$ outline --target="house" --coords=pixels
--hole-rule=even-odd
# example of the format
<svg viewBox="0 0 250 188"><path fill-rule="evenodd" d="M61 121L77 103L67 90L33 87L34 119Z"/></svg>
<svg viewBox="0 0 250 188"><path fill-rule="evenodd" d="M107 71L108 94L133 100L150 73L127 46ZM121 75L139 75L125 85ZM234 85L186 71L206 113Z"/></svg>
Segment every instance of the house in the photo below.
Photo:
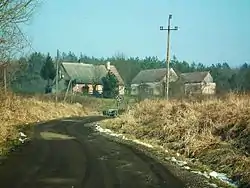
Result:
<svg viewBox="0 0 250 188"><path fill-rule="evenodd" d="M166 76L166 69L164 68L160 68L162 69L152 69L144 70L140 71L132 81L131 84L131 95L135 96L145 94L145 93L152 96L162 96L164 93L164 88ZM179 78L178 77L174 70L171 67L170 72L170 82L173 82L177 80Z"/></svg>
<svg viewBox="0 0 250 188"><path fill-rule="evenodd" d="M120 75L115 66L112 65L108 62L106 66L104 65L97 65L82 63L62 62L60 65L59 71L59 75L58 88L59 92L63 92L67 91L67 89L72 91L75 93L81 92L80 93L84 92L89 94L93 94L94 90L101 94L103 90L102 79L104 77L107 75L108 71L111 71L116 77L118 81L119 87L119 93L120 95L124 95L124 83ZM56 92L55 82L55 80L52 88L52 92Z"/></svg>
<svg viewBox="0 0 250 188"><path fill-rule="evenodd" d="M213 78L208 70L205 72L197 72L181 73L180 76L180 81L182 82L183 90L185 94L215 94L216 90L216 83L213 82Z"/></svg>

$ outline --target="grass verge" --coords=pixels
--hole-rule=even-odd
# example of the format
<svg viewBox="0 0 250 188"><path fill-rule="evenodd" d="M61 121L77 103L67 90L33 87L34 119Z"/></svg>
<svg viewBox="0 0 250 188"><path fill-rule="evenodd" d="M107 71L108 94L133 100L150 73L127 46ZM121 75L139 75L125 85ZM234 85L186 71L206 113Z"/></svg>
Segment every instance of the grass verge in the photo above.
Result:
<svg viewBox="0 0 250 188"><path fill-rule="evenodd" d="M28 124L56 119L67 117L79 116L83 116L96 113L101 110L106 108L114 102L111 100L98 99L94 98L85 96L81 97L76 97L70 96L70 101L63 102L63 96L59 96L59 102L56 107L54 100L55 96L51 95L31 96L18 96L12 93L8 93L5 95L3 91L1 96L0 94L0 120L1 124L0 129L0 158L6 156L9 152L12 147L21 143L18 141L19 135L19 131L27 128Z"/></svg>
<svg viewBox="0 0 250 188"><path fill-rule="evenodd" d="M229 95L225 98L208 100L197 102L172 101L156 100L146 100L139 103L132 107L126 113L114 120L105 120L104 125L108 128L120 133L131 135L138 139L147 140L176 151L186 157L199 159L202 163L214 170L228 174L232 179L241 183L242 187L250 182L250 104L250 96L245 96Z"/></svg>
<svg viewBox="0 0 250 188"><path fill-rule="evenodd" d="M78 104L82 105L85 109L88 109L88 111L102 112L102 110L112 107L115 107L116 105L115 100L113 99L108 99L98 98L90 96L84 95L68 95L66 99L64 100L65 95L63 94L59 94L58 97L58 101L62 103L71 104ZM28 98L32 98L31 99L35 98L41 101L46 102L55 102L55 95L53 94L40 95L42 94L38 95L28 95L24 97Z"/></svg>

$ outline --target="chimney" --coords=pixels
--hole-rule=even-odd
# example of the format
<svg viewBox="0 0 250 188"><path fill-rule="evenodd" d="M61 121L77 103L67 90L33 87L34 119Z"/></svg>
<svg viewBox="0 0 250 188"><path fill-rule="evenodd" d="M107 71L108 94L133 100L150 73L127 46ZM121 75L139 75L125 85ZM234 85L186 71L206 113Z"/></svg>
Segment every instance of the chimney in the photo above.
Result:
<svg viewBox="0 0 250 188"><path fill-rule="evenodd" d="M109 60L106 64L106 67L109 72L110 69L110 64Z"/></svg>

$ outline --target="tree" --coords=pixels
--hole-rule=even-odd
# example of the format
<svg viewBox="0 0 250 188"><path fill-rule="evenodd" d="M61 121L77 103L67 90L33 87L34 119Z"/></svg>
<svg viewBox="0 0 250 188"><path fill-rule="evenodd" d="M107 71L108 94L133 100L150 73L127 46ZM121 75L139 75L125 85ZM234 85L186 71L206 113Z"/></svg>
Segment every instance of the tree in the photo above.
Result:
<svg viewBox="0 0 250 188"><path fill-rule="evenodd" d="M29 75L35 75L33 74L39 75L42 68L46 59L46 55L45 55L41 53L35 52L31 54L28 60L28 68L27 70Z"/></svg>
<svg viewBox="0 0 250 188"><path fill-rule="evenodd" d="M63 61L72 62L77 62L78 60L78 58L73 52L69 51L67 55L64 51L62 54L62 59Z"/></svg>
<svg viewBox="0 0 250 188"><path fill-rule="evenodd" d="M0 37L0 57L2 61L7 59L13 56L21 50L28 44L27 40L20 29L22 24L28 22L33 14L35 8L37 4L38 0L1 0L0 3L0 32L1 30Z"/></svg>
<svg viewBox="0 0 250 188"><path fill-rule="evenodd" d="M246 91L250 91L250 82L249 84L250 76L250 65L246 63L245 63L240 67L238 77L240 80L240 84L241 82L243 86L241 90L244 92Z"/></svg>
<svg viewBox="0 0 250 188"><path fill-rule="evenodd" d="M14 64L17 64L17 68L18 68L15 72L15 74L8 77L9 81L10 83L11 81L11 88L14 92L29 93L44 93L44 88L47 84L47 80L45 81L41 76L41 70L44 64L46 59L46 55L39 53L36 52L26 57L22 57ZM14 61L10 63L10 65L14 63Z"/></svg>
<svg viewBox="0 0 250 188"><path fill-rule="evenodd" d="M177 60L176 56L173 56L173 58L170 63L170 67L174 69L175 70L177 74L189 72L191 72L192 69L191 68L189 64L185 61L182 62Z"/></svg>
<svg viewBox="0 0 250 188"><path fill-rule="evenodd" d="M12 62L8 64L7 73L8 73L7 76L8 83L11 87L14 83L19 83L23 80L22 79L25 72L25 70L27 67L27 59L23 57L22 57L18 60L13 60Z"/></svg>
<svg viewBox="0 0 250 188"><path fill-rule="evenodd" d="M106 76L102 78L103 84L103 96L106 98L112 98L116 97L119 93L119 90L118 81L115 75L110 71L109 71Z"/></svg>
<svg viewBox="0 0 250 188"><path fill-rule="evenodd" d="M48 54L44 64L42 68L40 73L41 77L45 80L47 80L47 88L49 85L49 81L54 79L56 75L56 70L52 59L50 55Z"/></svg>
<svg viewBox="0 0 250 188"><path fill-rule="evenodd" d="M37 1L38 0L0 0L0 57L2 66L0 64L0 69L3 68L2 69L4 73L4 82L5 88L7 88L7 84L6 86L7 80L6 75L8 65L6 64L10 63L10 59L14 57L17 53L21 52L26 45L28 44L27 41L24 36L20 28L21 24L26 23L30 18L32 14Z"/></svg>

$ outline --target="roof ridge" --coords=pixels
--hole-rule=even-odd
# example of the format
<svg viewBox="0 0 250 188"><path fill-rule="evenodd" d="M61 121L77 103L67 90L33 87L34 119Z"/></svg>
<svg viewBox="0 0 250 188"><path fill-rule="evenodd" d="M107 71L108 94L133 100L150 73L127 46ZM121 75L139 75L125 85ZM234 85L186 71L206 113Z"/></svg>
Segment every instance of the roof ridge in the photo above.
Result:
<svg viewBox="0 0 250 188"><path fill-rule="evenodd" d="M93 66L93 64L82 63L74 62L61 62L61 64L65 64L74 65L80 65L89 66Z"/></svg>
<svg viewBox="0 0 250 188"><path fill-rule="evenodd" d="M146 69L139 71L141 72L145 71L158 70L162 70L167 68L158 68L156 69ZM174 68L170 68L170 70L172 69Z"/></svg>
<svg viewBox="0 0 250 188"><path fill-rule="evenodd" d="M136 84L140 82L160 82L166 75L166 68L159 68L157 69L148 69L142 70L133 78L131 83L134 84ZM170 68L171 74L173 73L176 74L173 68L172 67Z"/></svg>
<svg viewBox="0 0 250 188"><path fill-rule="evenodd" d="M180 74L185 74L198 73L210 73L210 71L196 71L192 72L186 72Z"/></svg>

